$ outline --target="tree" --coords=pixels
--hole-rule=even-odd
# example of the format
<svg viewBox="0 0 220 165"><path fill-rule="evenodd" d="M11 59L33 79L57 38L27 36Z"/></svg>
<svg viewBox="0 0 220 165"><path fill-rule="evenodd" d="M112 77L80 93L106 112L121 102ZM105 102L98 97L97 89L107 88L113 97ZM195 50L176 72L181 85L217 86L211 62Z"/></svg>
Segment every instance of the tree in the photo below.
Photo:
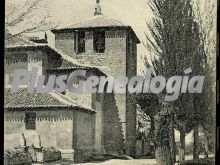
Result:
<svg viewBox="0 0 220 165"><path fill-rule="evenodd" d="M24 33L30 33L48 30L49 29L54 28L58 25L56 25L50 21L50 17L45 11L46 7L47 7L46 3L43 2L43 0L26 0L22 3L20 3L9 1L6 2L5 19L5 29L8 30L13 31L13 33L11 37L23 34Z"/></svg>
<svg viewBox="0 0 220 165"><path fill-rule="evenodd" d="M147 41L146 46L148 50L154 53L153 67L156 75L162 75L167 78L168 78L174 75L182 75L184 70L190 67L192 68L193 72L190 76L192 76L201 72L201 66L203 66L203 60L204 54L200 54L202 50L199 34L198 24L195 20L191 0L181 0L177 1L169 0L150 0L150 6L155 16L153 19L153 23L148 25L149 30L151 35L146 35ZM199 125L198 122L191 123L199 116L196 112L198 104L193 94L182 94L177 101L166 103L162 101L160 102L161 110L156 113L154 117L155 126L156 152L157 164L174 164L172 153L172 135L173 119L176 119L175 122L176 127L183 132L182 141L185 141L185 133ZM163 101L165 93L163 93L157 96Z"/></svg>
<svg viewBox="0 0 220 165"><path fill-rule="evenodd" d="M205 4L205 13L201 14L198 3L195 10L195 16L196 20L195 27L196 31L199 31L199 35L198 33L194 36L196 41L200 41L196 44L197 49L194 55L193 62L196 64L193 66L194 74L198 74L203 75L206 77L204 82L203 91L202 95L194 95L193 97L194 103L195 117L194 121L196 121L196 125L194 128L194 153L193 155L194 159L199 158L199 149L200 151L199 143L200 145L199 138L199 127L202 126L204 131L206 143L208 143L208 133L212 136L216 135L215 134L215 130L212 128L215 128L215 88L215 63L214 65L215 57L215 53L216 37L214 37L216 24L215 23L215 15L216 13L214 9L214 4L211 5L209 0ZM209 144L205 144L205 153L207 153L208 158L208 145Z"/></svg>
<svg viewBox="0 0 220 165"><path fill-rule="evenodd" d="M215 83L216 77L216 24L216 10L217 4L216 6L216 1L210 0L208 0L204 2L204 6L199 5L199 1L195 1L195 13L200 29L200 40L203 46L205 57L206 55L206 60L204 66L204 71L206 76L206 80L207 80L204 85L204 93L202 103L202 107L206 113L203 115L207 115L201 123L201 127L202 127L201 131L204 136L203 136L205 152L206 153L208 158L209 149L210 143L213 149L214 148L215 138L215 126L216 120L215 122L216 112L216 104L215 100L216 92L216 81Z"/></svg>

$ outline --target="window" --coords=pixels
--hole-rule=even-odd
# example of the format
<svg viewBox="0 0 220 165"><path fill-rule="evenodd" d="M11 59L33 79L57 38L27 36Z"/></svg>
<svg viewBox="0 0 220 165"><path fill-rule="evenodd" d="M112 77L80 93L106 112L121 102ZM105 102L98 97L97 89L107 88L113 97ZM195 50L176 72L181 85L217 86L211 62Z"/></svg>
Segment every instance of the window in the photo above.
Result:
<svg viewBox="0 0 220 165"><path fill-rule="evenodd" d="M36 128L36 113L26 113L25 118L25 126L27 130L35 130Z"/></svg>
<svg viewBox="0 0 220 165"><path fill-rule="evenodd" d="M85 32L81 31L80 32L76 32L74 39L75 37L74 41L75 40L74 48L76 53L84 53L85 51Z"/></svg>
<svg viewBox="0 0 220 165"><path fill-rule="evenodd" d="M98 32L94 32L94 51L97 53L104 53L105 49L105 31L100 31Z"/></svg>

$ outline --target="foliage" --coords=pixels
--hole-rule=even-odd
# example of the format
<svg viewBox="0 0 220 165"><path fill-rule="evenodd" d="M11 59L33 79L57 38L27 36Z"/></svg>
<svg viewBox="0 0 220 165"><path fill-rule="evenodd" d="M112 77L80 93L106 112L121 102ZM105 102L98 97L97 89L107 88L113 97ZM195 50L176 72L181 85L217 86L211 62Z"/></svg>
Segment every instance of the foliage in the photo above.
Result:
<svg viewBox="0 0 220 165"><path fill-rule="evenodd" d="M32 159L29 153L23 148L14 148L12 149L8 149L4 151L4 164L28 164L32 162Z"/></svg>
<svg viewBox="0 0 220 165"><path fill-rule="evenodd" d="M30 33L48 30L52 28L53 28L58 26L56 25L50 21L50 17L46 11L45 13L47 6L48 5L42 1L44 0L25 0L20 3L17 3L17 1L9 1L9 0L6 2L5 19L5 29L10 31L13 35L11 37L19 35L25 33ZM44 11L41 10L44 9Z"/></svg>
<svg viewBox="0 0 220 165"><path fill-rule="evenodd" d="M152 56L152 67L156 75L162 75L166 78L176 75L183 75L183 71L188 68L192 68L192 73L187 76L191 77L198 75L205 75L206 77L203 94L181 94L177 100L172 102L166 103L163 102L164 94L156 95L158 101L158 105L160 108L153 112L155 123L155 140L160 145L167 142L161 139L169 139L169 129L173 126L169 123L174 119L175 128L188 134L192 129L201 125L211 125L213 115L210 115L210 109L212 109L213 95L211 88L213 83L211 76L210 67L208 62L209 52L213 52L204 44L209 43L207 39L207 33L201 33L205 30L199 22L191 0L181 0L177 1L169 0L151 0L149 4L155 16L152 23L148 24L148 28L150 32L150 35L146 34L147 41L145 46L149 51ZM145 112L146 111L147 103L150 99L144 95L141 95L142 99L139 98L140 104ZM152 110L146 113L152 114ZM153 101L154 105L157 101Z"/></svg>

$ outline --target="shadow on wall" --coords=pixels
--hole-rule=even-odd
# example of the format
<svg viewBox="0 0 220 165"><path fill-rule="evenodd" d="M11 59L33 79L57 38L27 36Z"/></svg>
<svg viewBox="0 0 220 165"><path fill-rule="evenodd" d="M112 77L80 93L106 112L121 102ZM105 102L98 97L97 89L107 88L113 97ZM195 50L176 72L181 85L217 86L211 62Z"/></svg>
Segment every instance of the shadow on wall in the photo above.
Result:
<svg viewBox="0 0 220 165"><path fill-rule="evenodd" d="M104 116L104 145L106 153L107 154L124 154L123 152L125 147L124 145L124 141L125 141L123 137L122 126L120 122L118 110L118 108L116 105L115 95L112 93L106 93L104 96L104 104L103 108Z"/></svg>

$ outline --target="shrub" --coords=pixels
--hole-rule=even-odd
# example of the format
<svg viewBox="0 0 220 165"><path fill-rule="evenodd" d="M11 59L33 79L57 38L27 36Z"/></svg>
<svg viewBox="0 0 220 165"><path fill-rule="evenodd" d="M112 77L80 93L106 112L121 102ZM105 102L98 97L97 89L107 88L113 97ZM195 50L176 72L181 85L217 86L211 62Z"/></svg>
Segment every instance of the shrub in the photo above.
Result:
<svg viewBox="0 0 220 165"><path fill-rule="evenodd" d="M44 148L42 149L43 155L43 161L45 162L56 161L60 159L61 159L61 153L57 148L53 147L48 147L50 148Z"/></svg>
<svg viewBox="0 0 220 165"><path fill-rule="evenodd" d="M180 162L179 165L213 165L213 162L207 159L197 159L195 160L188 160Z"/></svg>
<svg viewBox="0 0 220 165"><path fill-rule="evenodd" d="M14 164L14 165L19 164L31 164L32 160L31 156L30 155L27 151L26 148L18 147L20 148L16 148L4 150L4 163L5 165L9 165Z"/></svg>

